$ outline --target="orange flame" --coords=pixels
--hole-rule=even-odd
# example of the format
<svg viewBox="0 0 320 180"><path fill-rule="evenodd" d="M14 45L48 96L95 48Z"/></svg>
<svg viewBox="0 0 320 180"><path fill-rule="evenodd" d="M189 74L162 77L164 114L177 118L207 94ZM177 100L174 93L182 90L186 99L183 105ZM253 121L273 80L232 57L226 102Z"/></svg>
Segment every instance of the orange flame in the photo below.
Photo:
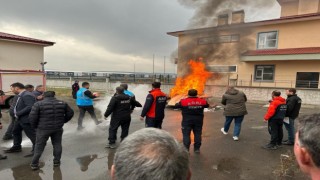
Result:
<svg viewBox="0 0 320 180"><path fill-rule="evenodd" d="M189 64L191 73L186 76L182 78L177 78L176 80L175 87L172 88L170 94L171 97L174 97L178 95L186 95L188 94L188 90L192 89L196 89L198 91L198 95L203 95L204 93L206 82L211 76L212 74L205 69L205 65L203 62L192 60L190 60L188 64Z"/></svg>

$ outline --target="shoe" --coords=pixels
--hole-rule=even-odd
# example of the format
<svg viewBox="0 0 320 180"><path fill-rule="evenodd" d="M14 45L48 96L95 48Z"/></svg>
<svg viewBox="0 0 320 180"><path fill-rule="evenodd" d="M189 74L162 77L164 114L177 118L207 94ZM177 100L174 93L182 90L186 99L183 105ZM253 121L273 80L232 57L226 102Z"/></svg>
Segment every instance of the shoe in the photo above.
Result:
<svg viewBox="0 0 320 180"><path fill-rule="evenodd" d="M286 141L281 144L285 145L292 146L294 145L294 143L290 141Z"/></svg>
<svg viewBox="0 0 320 180"><path fill-rule="evenodd" d="M53 166L54 164L54 167L59 167L61 164L60 160L59 162L54 162Z"/></svg>
<svg viewBox="0 0 320 180"><path fill-rule="evenodd" d="M7 156L0 154L0 160L2 160L7 159Z"/></svg>
<svg viewBox="0 0 320 180"><path fill-rule="evenodd" d="M282 143L278 143L277 146L277 148L282 148L283 146L282 147L283 144Z"/></svg>
<svg viewBox="0 0 320 180"><path fill-rule="evenodd" d="M20 148L12 148L4 150L5 153L15 153L20 152L23 150Z"/></svg>
<svg viewBox="0 0 320 180"><path fill-rule="evenodd" d="M226 132L225 132L224 128L221 128L221 132L225 135L229 134Z"/></svg>
<svg viewBox="0 0 320 180"><path fill-rule="evenodd" d="M12 136L8 135L4 135L2 139L5 141L13 139L13 136L11 135Z"/></svg>
<svg viewBox="0 0 320 180"><path fill-rule="evenodd" d="M263 148L269 150L277 150L278 149L277 145L269 144L266 145L261 148Z"/></svg>
<svg viewBox="0 0 320 180"><path fill-rule="evenodd" d="M80 126L78 126L77 130L80 131L78 130L82 130L86 127Z"/></svg>
<svg viewBox="0 0 320 180"><path fill-rule="evenodd" d="M101 121L97 121L96 124L97 125L101 124L103 122Z"/></svg>
<svg viewBox="0 0 320 180"><path fill-rule="evenodd" d="M40 169L40 168L39 164L31 164L30 166L32 170L35 170L33 171Z"/></svg>
<svg viewBox="0 0 320 180"><path fill-rule="evenodd" d="M113 144L108 144L105 146L106 148L115 149L116 147L115 143Z"/></svg>
<svg viewBox="0 0 320 180"><path fill-rule="evenodd" d="M235 141L239 141L239 137L235 136L233 136L233 140Z"/></svg>
<svg viewBox="0 0 320 180"><path fill-rule="evenodd" d="M198 154L200 154L200 149L195 149L194 152Z"/></svg>

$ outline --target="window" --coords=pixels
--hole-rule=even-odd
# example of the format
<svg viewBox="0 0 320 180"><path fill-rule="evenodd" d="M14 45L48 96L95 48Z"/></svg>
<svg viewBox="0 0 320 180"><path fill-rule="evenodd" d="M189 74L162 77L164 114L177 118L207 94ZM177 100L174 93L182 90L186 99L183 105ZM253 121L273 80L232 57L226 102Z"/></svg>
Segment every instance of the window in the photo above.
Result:
<svg viewBox="0 0 320 180"><path fill-rule="evenodd" d="M238 42L240 40L240 36L236 34L232 35L228 35L216 36L207 37L203 38L199 38L198 40L198 44L201 45L212 44L219 43L223 43Z"/></svg>
<svg viewBox="0 0 320 180"><path fill-rule="evenodd" d="M258 36L258 43L257 48L260 49L272 49L277 48L278 40L278 33L277 31L273 31L271 32L267 32L259 33Z"/></svg>
<svg viewBox="0 0 320 180"><path fill-rule="evenodd" d="M275 66L273 65L257 65L255 68L255 73L254 80L257 81L273 81L274 79L275 70Z"/></svg>
<svg viewBox="0 0 320 180"><path fill-rule="evenodd" d="M319 84L319 73L317 72L297 72L296 84L296 88L318 88Z"/></svg>
<svg viewBox="0 0 320 180"><path fill-rule="evenodd" d="M220 73L236 73L237 71L237 66L233 66L219 65L211 65L213 66L208 66L208 70L211 72Z"/></svg>

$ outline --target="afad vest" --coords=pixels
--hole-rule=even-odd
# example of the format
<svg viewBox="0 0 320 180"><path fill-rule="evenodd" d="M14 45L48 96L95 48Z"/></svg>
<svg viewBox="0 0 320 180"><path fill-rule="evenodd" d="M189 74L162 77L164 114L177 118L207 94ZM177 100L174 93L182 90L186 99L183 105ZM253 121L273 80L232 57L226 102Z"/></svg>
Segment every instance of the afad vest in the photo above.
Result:
<svg viewBox="0 0 320 180"><path fill-rule="evenodd" d="M88 90L89 89L84 88L80 88L77 93L77 105L80 106L92 106L93 104L93 100L85 95L84 92Z"/></svg>
<svg viewBox="0 0 320 180"><path fill-rule="evenodd" d="M166 94L161 91L161 90L157 88L155 89L154 89L149 92L153 97L153 102L151 107L147 114L148 117L154 118L158 118L162 119L164 115L164 111L166 104L167 98Z"/></svg>

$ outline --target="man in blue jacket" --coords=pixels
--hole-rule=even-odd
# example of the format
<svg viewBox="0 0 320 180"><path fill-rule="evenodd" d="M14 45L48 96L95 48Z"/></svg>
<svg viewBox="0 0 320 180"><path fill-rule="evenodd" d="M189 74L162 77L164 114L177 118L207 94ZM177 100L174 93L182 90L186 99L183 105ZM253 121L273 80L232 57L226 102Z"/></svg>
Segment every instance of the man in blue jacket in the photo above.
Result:
<svg viewBox="0 0 320 180"><path fill-rule="evenodd" d="M83 119L85 115L85 112L88 111L88 112L95 123L97 125L101 123L101 121L98 121L97 117L96 116L93 105L93 99L97 98L98 96L93 94L90 90L89 92L90 84L87 82L83 82L82 84L82 88L79 89L77 93L77 98L76 102L80 112L78 122L78 130L82 130L84 128L82 124L83 124Z"/></svg>

